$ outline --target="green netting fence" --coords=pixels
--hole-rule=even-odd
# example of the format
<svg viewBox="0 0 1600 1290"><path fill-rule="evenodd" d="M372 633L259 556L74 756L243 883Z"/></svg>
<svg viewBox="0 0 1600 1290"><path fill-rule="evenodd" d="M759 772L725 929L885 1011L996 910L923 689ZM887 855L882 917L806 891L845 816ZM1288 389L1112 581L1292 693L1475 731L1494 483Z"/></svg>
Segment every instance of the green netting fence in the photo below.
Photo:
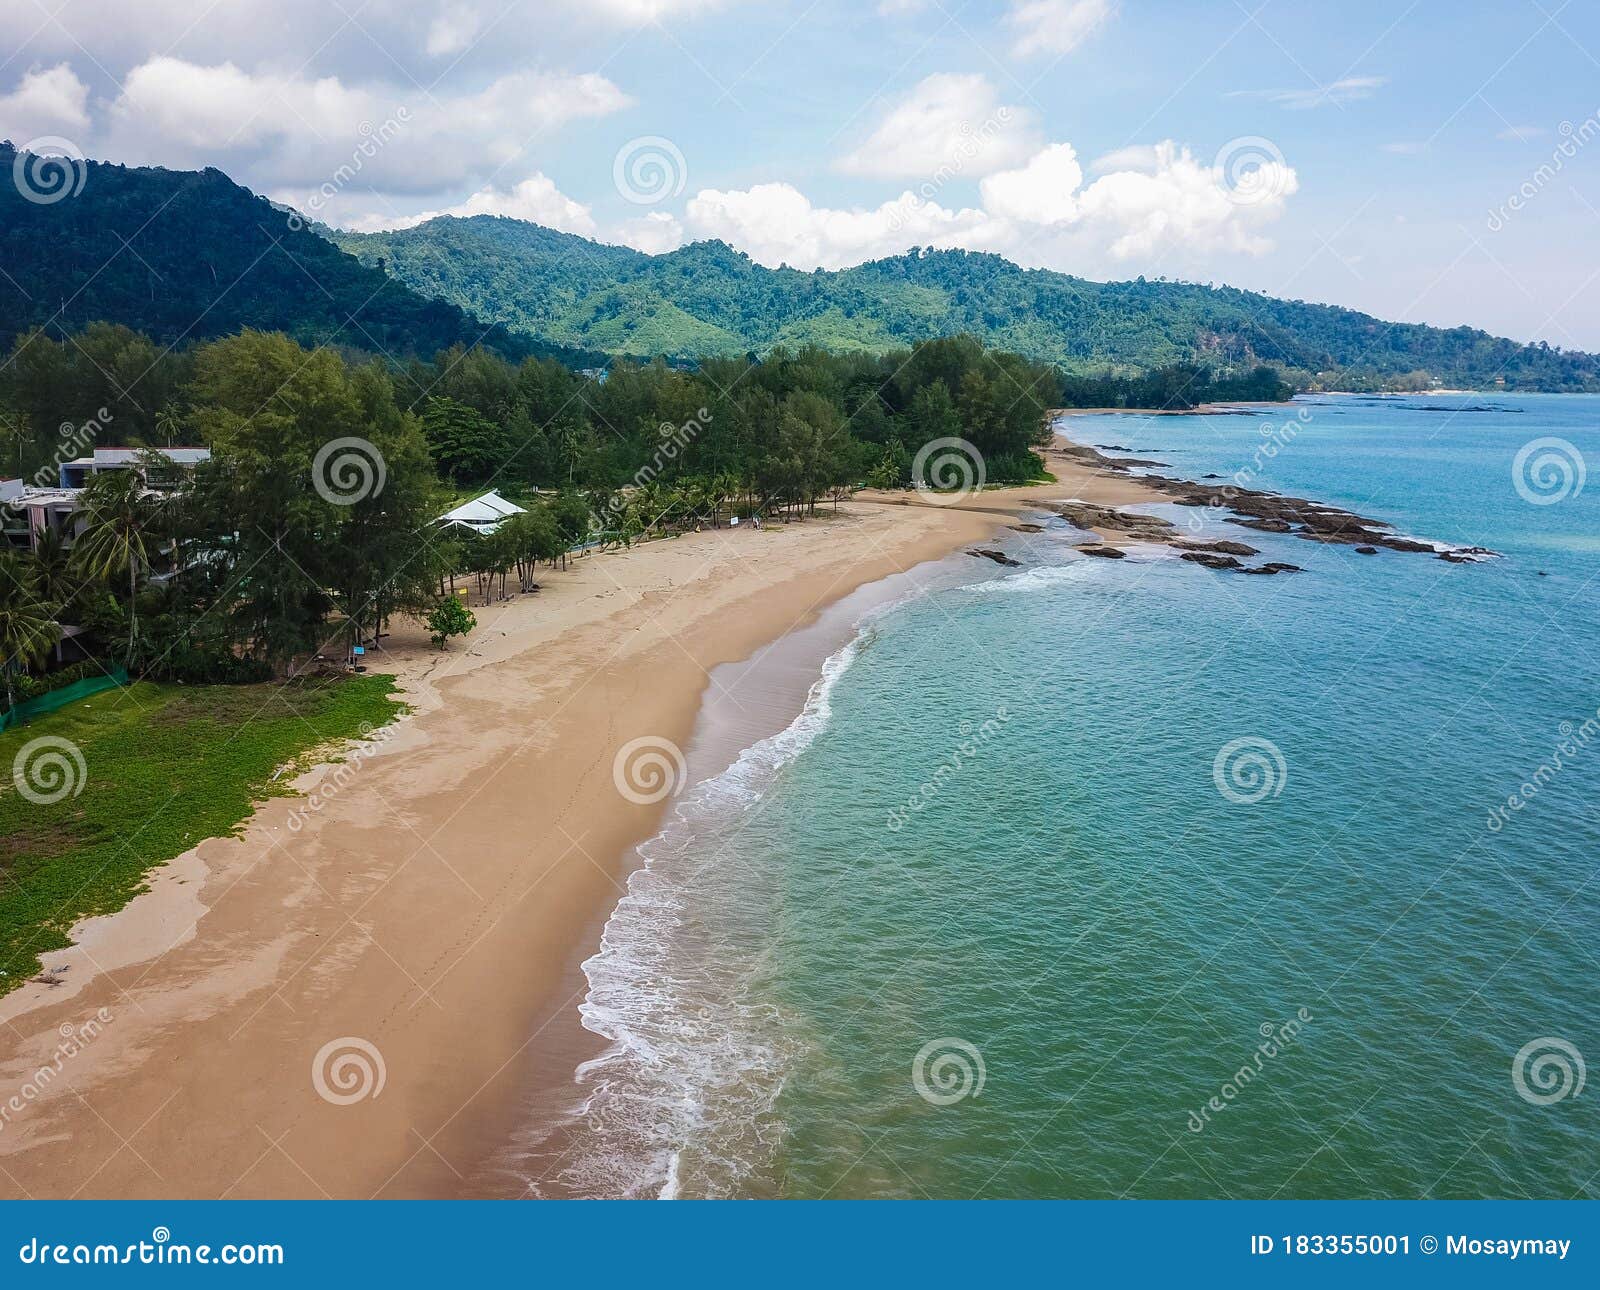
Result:
<svg viewBox="0 0 1600 1290"><path fill-rule="evenodd" d="M0 710L0 732L31 718L57 710L75 701L111 688L129 684L129 676L125 669L118 667L103 675L82 679L20 703L11 708Z"/></svg>

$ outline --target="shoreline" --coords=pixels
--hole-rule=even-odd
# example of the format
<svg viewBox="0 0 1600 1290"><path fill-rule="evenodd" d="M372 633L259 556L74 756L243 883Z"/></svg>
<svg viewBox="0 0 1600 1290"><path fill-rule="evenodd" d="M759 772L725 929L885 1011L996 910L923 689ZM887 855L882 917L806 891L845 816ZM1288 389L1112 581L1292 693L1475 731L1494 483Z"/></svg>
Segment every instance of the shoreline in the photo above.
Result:
<svg viewBox="0 0 1600 1290"><path fill-rule="evenodd" d="M542 592L479 608L479 630L448 654L431 650L419 626L398 626L374 669L395 673L411 709L355 777L296 833L285 823L304 797L262 803L236 837L209 840L151 875L151 891L81 932L69 988L5 999L0 1078L18 1084L58 1046L61 1028L108 1010L113 1020L65 1065L59 1085L0 1131L0 1183L11 1196L457 1197L522 1195L503 1167L506 1147L528 1128L530 1099L553 1120L578 1062L604 1044L579 1022L583 967L625 891L638 845L659 833L669 802L626 802L612 779L615 752L630 740L652 738L690 749L720 667L758 671L781 645L857 590L962 551L1042 510L1060 513L1104 547L1163 538L1116 526L1119 508L1171 501L1160 485L1062 437L1046 454L1056 482L986 491L949 506L914 494L868 495L797 524L707 531L574 560L571 571L547 574ZM352 1049L376 1054L377 1072L353 1098L318 1096L319 1057ZM804 706L804 688L767 714L780 728ZM303 792L329 773L325 764L295 782Z"/></svg>
<svg viewBox="0 0 1600 1290"><path fill-rule="evenodd" d="M790 526L704 532L575 561L571 573L548 575L542 593L479 609L480 630L449 655L428 650L421 629L399 628L377 668L397 673L414 712L298 835L286 831L296 797L263 803L236 838L212 839L152 874L152 890L98 924L68 994L11 997L0 1077L18 1083L59 1045L60 1029L107 1009L113 1020L64 1064L59 1083L0 1132L0 1168L7 1193L19 1196L450 1196L506 1194L481 1169L515 1126L538 1043L574 1016L580 996L560 992L569 967L594 951L584 939L615 907L631 850L658 830L664 806L625 803L612 784L613 751L630 738L689 739L712 668L748 657L855 589L983 539L1001 515L935 507L900 516L874 507L848 507ZM317 1096L312 1063L327 1043L360 1040L381 1054L384 1082L379 1094L339 1106ZM179 895L189 907L163 954L150 956L151 927L164 926ZM296 783L303 790L327 772L323 766ZM85 1117L81 1097L106 1118Z"/></svg>

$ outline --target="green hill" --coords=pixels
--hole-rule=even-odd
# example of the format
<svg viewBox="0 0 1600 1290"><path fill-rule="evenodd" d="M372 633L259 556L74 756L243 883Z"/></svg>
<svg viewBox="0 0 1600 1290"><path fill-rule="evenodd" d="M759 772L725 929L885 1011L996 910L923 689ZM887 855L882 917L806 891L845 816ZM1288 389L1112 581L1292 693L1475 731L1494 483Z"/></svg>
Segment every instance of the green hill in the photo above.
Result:
<svg viewBox="0 0 1600 1290"><path fill-rule="evenodd" d="M78 191L49 203L28 200L12 176L17 151L6 141L0 147L0 339L0 348L8 349L17 335L39 325L55 334L78 331L94 320L121 323L165 344L232 334L243 327L283 331L305 344L327 343L399 357L429 355L455 344L481 342L511 358L548 353L574 362L593 360L491 322L480 322L436 293L421 293L336 248L294 216L238 185L216 169L190 172L86 162Z"/></svg>
<svg viewBox="0 0 1600 1290"><path fill-rule="evenodd" d="M1149 370L1176 362L1236 371L1262 361L1282 366L1301 385L1341 388L1406 385L1490 386L1502 377L1508 388L1559 390L1600 389L1600 357L1521 344L1474 329L1391 323L1348 309L1165 280L1100 283L1050 271L1026 270L994 254L922 250L833 272L766 268L720 242L702 242L656 257L502 217L437 218L410 230L376 234L328 233L338 245L410 286L530 336L616 354L694 356L803 344L881 352L934 336L969 333L989 344L1053 362L1072 372Z"/></svg>

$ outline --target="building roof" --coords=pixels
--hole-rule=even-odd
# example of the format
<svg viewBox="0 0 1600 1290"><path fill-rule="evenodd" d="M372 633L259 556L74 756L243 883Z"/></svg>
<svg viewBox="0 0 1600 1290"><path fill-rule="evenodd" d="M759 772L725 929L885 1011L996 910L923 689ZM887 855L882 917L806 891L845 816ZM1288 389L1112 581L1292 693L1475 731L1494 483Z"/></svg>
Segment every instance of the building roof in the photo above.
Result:
<svg viewBox="0 0 1600 1290"><path fill-rule="evenodd" d="M436 522L443 524L459 524L484 533L491 532L512 515L524 513L525 509L499 496L498 491L492 490L480 496L463 503L440 516Z"/></svg>
<svg viewBox="0 0 1600 1290"><path fill-rule="evenodd" d="M175 464L193 464L210 459L211 453L207 447L165 447L143 448L113 446L95 448L92 455L75 459L62 464L82 467L129 465L135 462L141 453L153 452L165 457Z"/></svg>

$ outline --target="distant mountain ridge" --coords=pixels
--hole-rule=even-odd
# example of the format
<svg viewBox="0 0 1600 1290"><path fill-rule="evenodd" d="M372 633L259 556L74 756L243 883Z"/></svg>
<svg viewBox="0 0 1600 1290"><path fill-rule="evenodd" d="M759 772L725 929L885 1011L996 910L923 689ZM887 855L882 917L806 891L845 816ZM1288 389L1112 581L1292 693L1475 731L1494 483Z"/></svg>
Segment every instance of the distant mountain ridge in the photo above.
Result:
<svg viewBox="0 0 1600 1290"><path fill-rule="evenodd" d="M1096 282L1050 271L1024 269L997 255L959 251L915 251L837 271L768 269L721 242L699 242L656 256L504 217L439 217L407 230L366 234L327 230L336 244L423 294L445 299L478 316L550 342L633 356L726 354L808 343L881 352L932 336L968 332L985 342L1084 373L1198 362L1229 370L1264 361L1282 366L1300 385L1347 388L1430 384L1488 387L1502 377L1508 388L1563 390L1600 389L1600 356L1499 339L1477 328L1391 323L1342 307L1285 300L1232 288L1163 281Z"/></svg>
<svg viewBox="0 0 1600 1290"><path fill-rule="evenodd" d="M64 194L46 202L17 175L17 149L0 141L0 347L8 349L19 333L46 324L54 334L77 331L94 320L125 324L164 344L229 335L245 327L283 331L306 344L335 344L395 357L428 356L456 344L482 343L512 359L549 353L579 364L600 357L557 347L490 321L481 322L447 300L422 294L344 252L306 226L301 218L248 191L215 168L194 172L82 162Z"/></svg>

